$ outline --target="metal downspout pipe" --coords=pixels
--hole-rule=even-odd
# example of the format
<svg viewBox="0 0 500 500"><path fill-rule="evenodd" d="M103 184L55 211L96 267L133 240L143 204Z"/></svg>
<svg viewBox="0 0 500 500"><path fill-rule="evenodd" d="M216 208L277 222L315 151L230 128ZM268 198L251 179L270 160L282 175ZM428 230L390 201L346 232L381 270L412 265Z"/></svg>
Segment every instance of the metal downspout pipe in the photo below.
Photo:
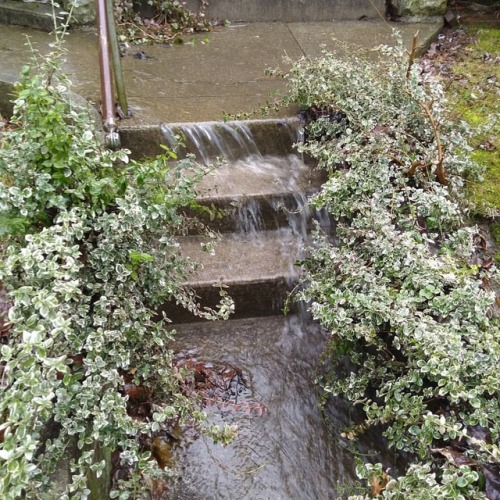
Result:
<svg viewBox="0 0 500 500"><path fill-rule="evenodd" d="M129 112L124 83L120 52L116 30L113 5L113 0L105 0L106 6L109 43L111 52L112 66L115 85L118 103L121 109L121 115L125 117L129 117Z"/></svg>
<svg viewBox="0 0 500 500"><path fill-rule="evenodd" d="M105 140L108 147L114 149L120 147L120 140L116 125L115 114L115 101L113 89L113 72L115 82L120 82L120 92L121 100L120 104L124 113L128 114L127 106L125 96L120 62L112 9L112 0L97 0L97 18L99 45L99 59L101 86L102 108L103 123L105 132ZM115 47L113 60L117 66L113 67L111 63L110 52L113 43L110 38L110 25L112 24ZM107 1L110 5L110 9L106 6Z"/></svg>

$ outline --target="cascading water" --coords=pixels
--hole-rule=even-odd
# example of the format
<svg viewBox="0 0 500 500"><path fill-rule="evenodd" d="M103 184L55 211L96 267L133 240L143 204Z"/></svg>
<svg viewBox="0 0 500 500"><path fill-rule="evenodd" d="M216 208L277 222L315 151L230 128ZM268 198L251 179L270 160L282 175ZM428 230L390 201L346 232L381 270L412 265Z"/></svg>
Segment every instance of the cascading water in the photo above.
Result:
<svg viewBox="0 0 500 500"><path fill-rule="evenodd" d="M228 396L223 405L215 404L207 410L209 422L237 424L238 434L234 442L224 448L203 437L177 449L177 462L181 477L168 497L180 499L328 499L337 497L337 481L350 483L355 477L354 458L343 442L333 439L318 408L314 379L325 339L325 333L302 314L290 316L252 317L219 323L191 323L179 325L175 350L188 351L210 366L225 363L240 370L244 384ZM215 261L205 261L205 268L197 278L199 283L227 282L230 295L235 281L240 283L234 290L248 289L242 300L253 316L271 313L256 308L259 302L275 315L281 308L284 294L267 293L272 281L284 279L289 290L299 275L294 261L304 255L312 219L326 231L332 230L328 214L311 209L307 203L308 196L321 184L321 175L309 167L296 154L278 158L254 153L258 148L247 126L209 125L181 126L192 153L207 164L211 161L213 153L223 158L223 163L200 187L200 202L231 208L227 221L222 226L224 244L216 251ZM348 424L347 414L333 410L331 420L338 426ZM199 241L195 241L194 258L201 258ZM174 137L174 130L165 128L164 134ZM262 415L251 408L267 408ZM257 256L250 265L246 260L251 255Z"/></svg>
<svg viewBox="0 0 500 500"><path fill-rule="evenodd" d="M228 161L234 161L238 158L252 156L260 156L260 152L248 127L244 123L238 122L236 124L210 123L186 124L181 124L174 127L164 124L160 126L161 132L168 145L172 148L176 148L178 144L180 135L187 150L195 154L199 161L205 164L212 163L216 157Z"/></svg>

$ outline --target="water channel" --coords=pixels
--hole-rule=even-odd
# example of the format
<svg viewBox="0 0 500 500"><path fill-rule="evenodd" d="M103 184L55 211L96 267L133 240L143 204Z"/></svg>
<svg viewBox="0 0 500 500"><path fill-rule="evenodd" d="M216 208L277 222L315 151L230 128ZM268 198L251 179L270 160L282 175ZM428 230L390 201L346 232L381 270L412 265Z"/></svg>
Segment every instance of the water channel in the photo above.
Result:
<svg viewBox="0 0 500 500"><path fill-rule="evenodd" d="M205 267L204 283L217 282L221 276L231 285L236 282L240 289L247 289L241 300L246 304L244 317L223 322L178 322L174 326L178 333L173 350L209 364L234 367L241 373L240 382L224 405L217 404L207 409L209 422L233 424L238 428L236 439L225 448L203 437L180 443L175 450L175 465L180 475L164 498L176 500L233 499L268 500L322 500L338 498L340 485L355 481L355 457L352 445L340 436L344 426L350 423L350 408L339 400L329 405L326 420L320 409L318 389L315 381L321 366L320 357L329 334L313 322L302 304L291 316L277 315L287 291L295 284L299 272L293 263L306 252L312 220L325 231L333 231L328 215L312 210L307 203L308 196L321 184L321 176L298 155L272 156L262 154L249 129L239 123L236 127L223 125L225 137L216 134L212 126L183 127L183 132L191 143L191 150L202 162L211 163L214 153L223 159L222 164L200 189L200 202L218 203L229 210L229 221L212 221L232 251L215 253L216 263ZM380 443L373 440L360 446L362 453L379 447ZM285 286L276 294L273 282L282 282ZM167 138L174 134L165 126L163 132Z"/></svg>
<svg viewBox="0 0 500 500"><path fill-rule="evenodd" d="M261 417L254 411L247 415L244 411L233 411L230 406L224 410L217 408L210 410L210 418L219 423L226 422L238 425L237 439L228 446L215 445L208 439L197 439L181 454L180 469L181 478L176 488L174 498L183 499L323 499L336 498L336 481L352 481L354 477L354 458L342 441L331 435L318 407L317 389L314 384L315 374L325 337L320 328L299 315L288 317L253 318L228 321L220 324L198 323L179 326L178 344L206 362L227 363L240 368L248 386L233 398L239 401L256 402L267 407Z"/></svg>
<svg viewBox="0 0 500 500"><path fill-rule="evenodd" d="M177 450L179 479L169 497L181 500L202 499L263 499L317 500L338 498L338 483L352 483L355 479L355 456L350 443L340 437L343 427L349 423L349 408L339 401L329 406L327 423L319 407L318 387L315 383L321 355L328 333L312 322L303 305L293 316L262 316L262 308L255 316L215 323L199 322L176 325L178 335L174 350L211 366L227 365L241 370L241 379L224 405L217 404L207 410L210 422L238 425L238 434L233 443L225 447L213 443L210 439L200 438ZM305 164L299 156L271 157L262 155L249 130L240 124L235 127L224 125L220 135L212 127L197 124L192 127L183 126L182 130L199 160L207 163L213 152L226 160L202 189L204 196L211 200L234 199L238 208L232 212L233 221L222 226L230 247L242 250L216 252L214 269L208 264L203 272L203 282L222 275L230 282L240 281L249 291L242 300L250 304L249 312L269 286L262 275L269 273L268 280L278 279L281 270L262 262L282 262L289 288L296 281L298 270L294 265L295 259L304 255L312 218L326 231L331 230L329 218L323 213L317 213L306 206L308 194L320 185L318 173ZM245 284L246 274L254 271L259 275L247 279L261 280L257 289ZM265 241L275 237L279 243L271 248L274 255L269 256ZM168 142L173 141L174 133L165 126L162 130ZM271 315L280 309L268 304ZM251 254L257 257L257 263L252 265ZM291 239L295 240L292 245L284 244ZM262 414L256 408L266 409Z"/></svg>

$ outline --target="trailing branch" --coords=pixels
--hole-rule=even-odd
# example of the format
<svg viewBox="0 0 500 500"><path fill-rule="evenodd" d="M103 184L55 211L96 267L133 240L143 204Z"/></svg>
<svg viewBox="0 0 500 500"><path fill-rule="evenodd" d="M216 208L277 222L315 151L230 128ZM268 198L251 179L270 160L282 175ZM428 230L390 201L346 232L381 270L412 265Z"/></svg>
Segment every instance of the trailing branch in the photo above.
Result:
<svg viewBox="0 0 500 500"><path fill-rule="evenodd" d="M446 186L449 184L445 174L443 165L444 159L442 144L440 136L439 127L431 112L429 105L422 101L416 100L417 104L420 106L431 125L437 145L438 158L436 174L438 180L441 184ZM412 47L409 53L408 64L405 77L408 82L417 53L417 43L419 31L417 31L414 35L412 42ZM417 168L424 165L414 163L408 173L409 176L413 176ZM411 96L411 92L407 89L408 94Z"/></svg>
<svg viewBox="0 0 500 500"><path fill-rule="evenodd" d="M441 139L438 124L434 118L431 112L429 105L421 101L417 101L418 105L422 108L431 125L434 135L436 143L438 156L437 166L436 171L436 175L438 180L441 184L446 186L449 184L445 174L443 163L444 161L444 157Z"/></svg>

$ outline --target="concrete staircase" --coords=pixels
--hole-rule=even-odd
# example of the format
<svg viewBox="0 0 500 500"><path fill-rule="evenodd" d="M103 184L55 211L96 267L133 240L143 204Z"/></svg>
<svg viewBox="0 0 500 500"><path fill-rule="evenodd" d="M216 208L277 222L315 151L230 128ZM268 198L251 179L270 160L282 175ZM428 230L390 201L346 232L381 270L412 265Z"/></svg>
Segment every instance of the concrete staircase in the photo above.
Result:
<svg viewBox="0 0 500 500"><path fill-rule="evenodd" d="M218 289L212 285L224 284L236 302L236 317L257 316L280 313L286 295L297 279L296 259L302 256L307 237L307 229L314 217L327 227L329 222L320 214L312 214L302 210L307 196L321 185L322 177L295 156L291 145L298 140L297 108L286 108L270 119L225 123L220 121L224 113L248 112L266 103L271 93L286 94L286 81L282 78L270 78L265 75L265 68L279 68L285 72L291 67L282 59L287 54L293 61L303 57L311 59L321 55L323 48L337 51L340 57L350 57L350 53L339 41L369 50L382 43L393 44L393 26L398 28L405 44L410 47L414 32L420 29L422 51L438 33L442 23L390 24L377 13L385 7L383 0L211 0L207 15L252 21L274 21L270 22L235 23L206 34L195 35L183 45L130 46L123 58L125 85L134 117L119 124L122 145L130 150L136 159L162 153L161 144L170 144L177 131L185 136L187 148L198 155L200 161L207 162L216 157L223 157L227 164L201 186L200 195L202 202L228 212L227 218L206 221L222 235L215 259L201 252L200 240L191 235L182 242L186 254L203 261L204 268L190 284L195 288L203 304L214 306L218 297ZM26 44L26 33L30 36L30 44L42 53L49 52L52 36L39 30L0 24L0 115L11 112L10 92L23 65L30 62L32 55ZM96 34L93 29L71 31L66 41L66 61L64 69L73 83L73 91L99 108L100 92ZM191 316L170 305L165 308L176 321L192 320ZM45 6L38 4L27 4L34 12L42 12ZM0 8L22 3L0 0Z"/></svg>
<svg viewBox="0 0 500 500"><path fill-rule="evenodd" d="M52 17L52 7L49 3L31 2L26 2L10 0L0 0L0 24L4 24L19 25L51 32L54 28L54 23Z"/></svg>
<svg viewBox="0 0 500 500"><path fill-rule="evenodd" d="M222 164L214 168L213 173L205 178L198 189L200 203L225 214L223 217L205 218L204 222L221 235L213 256L203 251L202 244L206 241L196 234L181 238L182 253L200 263L204 266L188 284L196 291L202 305L214 307L219 299L219 286L223 286L235 301L235 318L263 316L280 314L287 295L296 282L299 273L294 262L304 254L313 218L328 231L331 224L326 214L311 212L306 205L308 196L317 190L324 180L323 173L306 164L293 150L292 144L299 139L297 121L290 121L277 126L274 121L259 126L267 126L266 141L260 143L245 122L233 122L222 125L214 123L185 125L180 127L188 141L189 152L194 152L202 163L215 160L211 153L222 159ZM169 303L163 310L176 322L193 321L193 316L181 308ZM281 157L263 154L270 143L280 145Z"/></svg>

